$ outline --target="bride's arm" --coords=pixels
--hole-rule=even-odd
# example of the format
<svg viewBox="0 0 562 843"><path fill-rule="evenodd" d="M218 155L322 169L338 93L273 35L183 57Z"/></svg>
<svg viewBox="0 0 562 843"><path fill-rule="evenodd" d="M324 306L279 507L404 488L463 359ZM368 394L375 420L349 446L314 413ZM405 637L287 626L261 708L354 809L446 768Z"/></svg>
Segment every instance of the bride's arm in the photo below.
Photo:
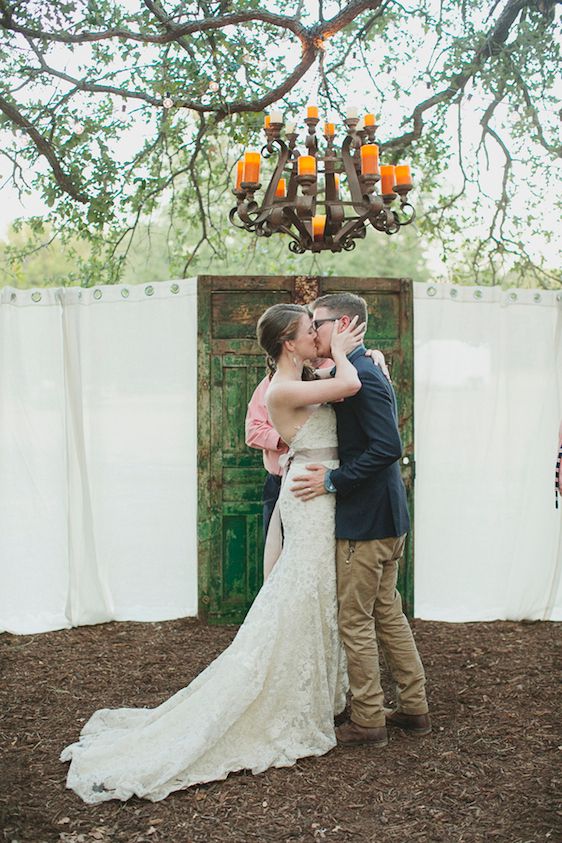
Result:
<svg viewBox="0 0 562 843"><path fill-rule="evenodd" d="M311 381L283 381L271 384L267 394L267 402L269 407L281 406L294 408L307 406L307 405L333 402L356 394L362 386L356 369L346 356L362 343L365 327L364 323L357 326L355 318L343 331L338 332L339 322L334 323L331 340L331 355L336 367L335 376Z"/></svg>
<svg viewBox="0 0 562 843"><path fill-rule="evenodd" d="M384 354L381 350L377 349L367 349L364 355L371 358L375 364L379 367L389 382L392 382L390 372L386 362Z"/></svg>
<svg viewBox="0 0 562 843"><path fill-rule="evenodd" d="M385 359L384 353L378 349L367 349L364 355L370 357L375 365L379 367L389 382L392 382L390 372ZM325 367L321 369L315 369L314 372L315 376L319 379L323 379L331 377L331 372L333 367Z"/></svg>

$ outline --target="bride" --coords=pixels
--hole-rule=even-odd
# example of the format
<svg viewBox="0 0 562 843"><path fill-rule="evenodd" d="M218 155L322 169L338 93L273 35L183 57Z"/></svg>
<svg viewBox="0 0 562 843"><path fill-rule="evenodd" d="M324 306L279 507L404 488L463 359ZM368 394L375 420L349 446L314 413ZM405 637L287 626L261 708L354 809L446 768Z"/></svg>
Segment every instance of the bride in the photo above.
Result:
<svg viewBox="0 0 562 843"><path fill-rule="evenodd" d="M289 492L291 474L309 462L322 462L328 467L337 467L337 444L334 411L328 404L356 393L361 387L355 368L345 356L361 343L365 327L354 322L343 331L334 321L330 349L337 368L334 378L306 380L312 376L304 362L316 357L315 333L306 309L298 305L278 304L269 308L258 321L258 339L274 372L268 392L268 409L275 428L290 446L288 467L279 502L284 534L284 547L231 645L193 681L155 709L100 709L84 725L79 741L62 750L62 761L71 761L66 784L89 804L115 799L126 800L134 795L157 802L173 791L225 777L231 772L248 768L255 774L272 767L292 766L298 758L324 754L336 745L333 718L345 708L346 677L344 657L337 630L334 519L334 496L324 495L305 502Z"/></svg>

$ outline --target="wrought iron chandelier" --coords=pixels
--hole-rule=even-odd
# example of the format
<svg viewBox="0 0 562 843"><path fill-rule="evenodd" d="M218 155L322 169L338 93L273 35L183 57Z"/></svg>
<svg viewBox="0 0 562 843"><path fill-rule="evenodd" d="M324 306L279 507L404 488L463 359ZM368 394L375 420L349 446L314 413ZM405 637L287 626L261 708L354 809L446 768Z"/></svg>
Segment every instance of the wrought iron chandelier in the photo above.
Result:
<svg viewBox="0 0 562 843"><path fill-rule="evenodd" d="M391 235L415 219L415 209L406 199L412 187L410 165L379 165L379 146L375 143L376 121L372 113L359 119L356 108L349 108L345 119L346 135L338 152L335 147L336 123L325 122L324 129L325 148L321 153L316 132L319 119L317 106L308 106L305 120L308 130L305 139L306 155L297 150L298 135L295 124L284 125L281 111L274 111L264 117L266 141L260 152L247 151L237 165L234 193L238 203L229 213L230 223L263 238L278 233L290 235L289 249L295 253L351 250L355 248L355 240L365 238L368 222L377 230ZM261 160L276 157L277 161L261 204L254 197L261 187L260 180ZM346 178L347 193L339 183L342 173ZM380 181L380 193L376 188Z"/></svg>

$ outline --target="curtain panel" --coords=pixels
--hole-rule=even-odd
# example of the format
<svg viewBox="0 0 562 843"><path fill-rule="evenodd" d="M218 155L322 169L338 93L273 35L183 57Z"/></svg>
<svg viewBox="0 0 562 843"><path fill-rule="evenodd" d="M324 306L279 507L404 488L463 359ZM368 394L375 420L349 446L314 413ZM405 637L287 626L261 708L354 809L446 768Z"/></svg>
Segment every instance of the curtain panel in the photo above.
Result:
<svg viewBox="0 0 562 843"><path fill-rule="evenodd" d="M142 286L50 289L24 291L5 288L0 291L0 629L26 633L113 620L160 620L197 614L196 413L196 347L197 325L196 283L195 279Z"/></svg>
<svg viewBox="0 0 562 843"><path fill-rule="evenodd" d="M562 594L560 590L562 559L561 511L554 507L554 472L558 428L562 414L562 292L415 284L415 419L417 463L415 541L416 555L415 582L416 616L427 619L459 621L562 619Z"/></svg>

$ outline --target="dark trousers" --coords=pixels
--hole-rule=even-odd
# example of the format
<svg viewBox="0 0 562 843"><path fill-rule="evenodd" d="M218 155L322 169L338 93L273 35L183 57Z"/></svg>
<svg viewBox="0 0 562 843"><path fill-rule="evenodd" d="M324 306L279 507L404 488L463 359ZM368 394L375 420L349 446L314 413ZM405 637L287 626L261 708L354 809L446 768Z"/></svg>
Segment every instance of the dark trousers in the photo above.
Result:
<svg viewBox="0 0 562 843"><path fill-rule="evenodd" d="M263 520L264 540L267 535L269 525L274 508L279 496L281 485L281 477L268 473L263 488Z"/></svg>

